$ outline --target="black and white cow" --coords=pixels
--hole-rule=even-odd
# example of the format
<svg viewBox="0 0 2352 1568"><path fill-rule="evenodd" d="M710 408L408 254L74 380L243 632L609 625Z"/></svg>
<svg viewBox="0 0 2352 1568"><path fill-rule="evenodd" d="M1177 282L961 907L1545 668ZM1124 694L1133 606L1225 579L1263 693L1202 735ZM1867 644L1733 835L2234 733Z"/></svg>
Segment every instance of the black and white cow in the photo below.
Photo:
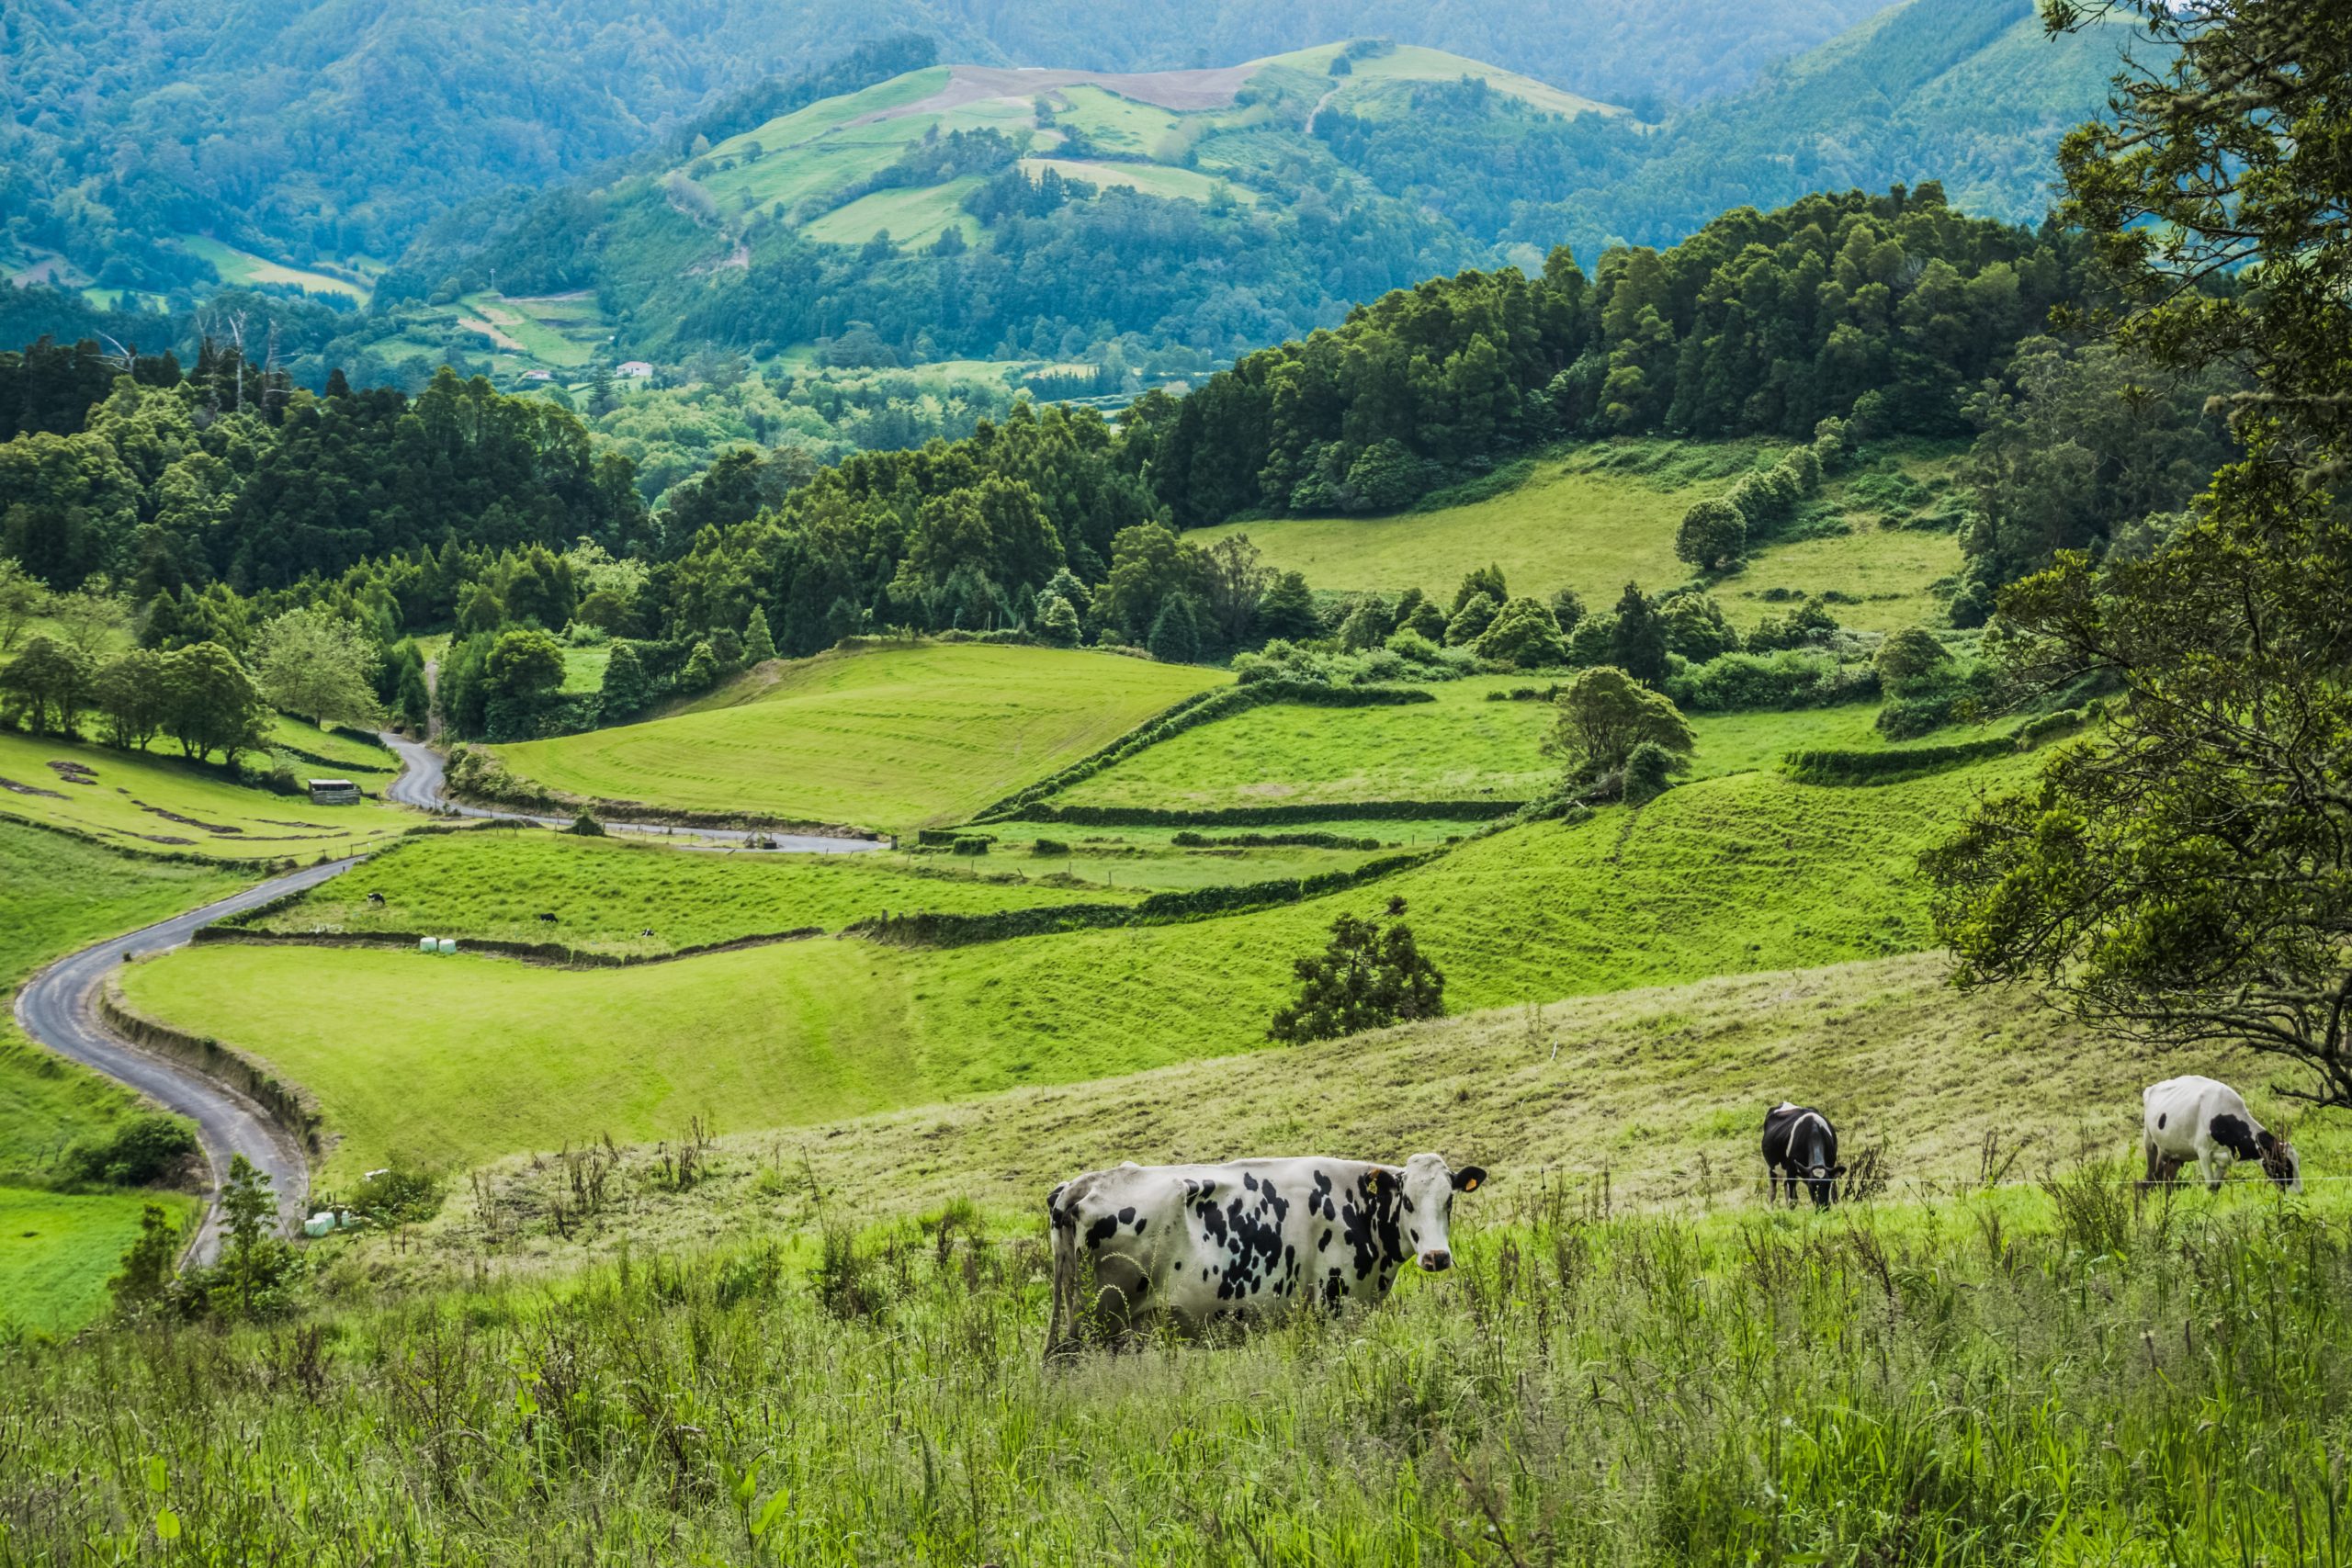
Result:
<svg viewBox="0 0 2352 1568"><path fill-rule="evenodd" d="M1816 1206L1826 1207L1834 1201L1837 1180L1845 1175L1848 1167L1838 1162L1838 1134L1826 1117L1816 1110L1784 1101L1767 1111L1762 1136L1762 1151L1768 1170L1768 1183L1771 1201L1779 1202L1785 1180L1788 1200L1795 1202L1801 1181Z"/></svg>
<svg viewBox="0 0 2352 1568"><path fill-rule="evenodd" d="M1217 1164L1143 1167L1135 1164L1083 1174L1055 1188L1047 1200L1055 1260L1050 1357L1094 1341L1114 1343L1163 1321L1190 1337L1215 1321L1311 1299L1335 1309L1344 1302L1379 1303L1408 1259L1430 1272L1450 1268L1449 1218L1454 1193L1476 1190L1487 1174L1475 1165L1453 1171L1438 1154L1419 1154L1399 1166L1320 1157L1245 1159Z"/></svg>
<svg viewBox="0 0 2352 1568"><path fill-rule="evenodd" d="M2272 1182L2292 1192L2302 1191L2299 1156L2285 1138L2264 1128L2253 1117L2241 1095L2229 1086L2205 1077L2187 1076L2161 1081L2143 1089L2143 1142L2147 1183L2170 1182L2186 1164L2195 1161L2210 1190L2217 1190L2230 1166L2240 1159L2258 1162Z"/></svg>

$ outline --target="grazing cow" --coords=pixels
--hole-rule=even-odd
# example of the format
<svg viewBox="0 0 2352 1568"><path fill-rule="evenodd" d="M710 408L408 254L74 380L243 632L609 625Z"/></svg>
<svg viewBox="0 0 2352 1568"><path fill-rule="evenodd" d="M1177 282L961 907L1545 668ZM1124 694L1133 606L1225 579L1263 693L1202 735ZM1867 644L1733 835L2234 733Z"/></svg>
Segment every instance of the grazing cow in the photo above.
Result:
<svg viewBox="0 0 2352 1568"><path fill-rule="evenodd" d="M367 897L367 901L372 906L382 906L386 903L385 896L379 892L370 892Z"/></svg>
<svg viewBox="0 0 2352 1568"><path fill-rule="evenodd" d="M552 924L557 923L558 917L553 912L541 912L537 917L537 920L543 923Z"/></svg>
<svg viewBox="0 0 2352 1568"><path fill-rule="evenodd" d="M1431 1273L1451 1267L1448 1224L1454 1193L1476 1190L1487 1174L1476 1166L1451 1171L1440 1155L1424 1153L1397 1166L1320 1157L1245 1159L1218 1164L1142 1167L1132 1163L1080 1176L1055 1188L1047 1200L1054 1254L1054 1299L1048 1356L1062 1354L1091 1339L1114 1343L1163 1319L1188 1337L1219 1320L1313 1299L1336 1311L1342 1302L1379 1303L1408 1258Z"/></svg>
<svg viewBox="0 0 2352 1568"><path fill-rule="evenodd" d="M2195 1160L2210 1190L2217 1190L2231 1164L2238 1160L2257 1161L2272 1182L2291 1192L2302 1191L2299 1156L2286 1138L2261 1127L2236 1089L2207 1077L2185 1076L2153 1084L2143 1090L2143 1148L2146 1159L2145 1183L2171 1182L2184 1165Z"/></svg>
<svg viewBox="0 0 2352 1568"><path fill-rule="evenodd" d="M1819 1111L1784 1101L1767 1111L1761 1143L1771 1201L1779 1202L1785 1180L1788 1201L1795 1202L1801 1181L1816 1206L1826 1208L1834 1201L1837 1179L1844 1176L1848 1168L1838 1162L1838 1134L1828 1120Z"/></svg>

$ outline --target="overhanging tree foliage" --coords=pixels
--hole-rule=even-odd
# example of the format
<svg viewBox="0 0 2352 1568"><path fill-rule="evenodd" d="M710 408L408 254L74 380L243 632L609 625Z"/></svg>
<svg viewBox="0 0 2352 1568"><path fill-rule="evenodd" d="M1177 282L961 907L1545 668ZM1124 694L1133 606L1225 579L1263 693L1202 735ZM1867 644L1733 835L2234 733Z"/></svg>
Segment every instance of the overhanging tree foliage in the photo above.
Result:
<svg viewBox="0 0 2352 1568"><path fill-rule="evenodd" d="M1962 984L2035 978L2082 1016L2158 1042L2242 1043L2309 1070L2278 1089L2324 1105L2352 1105L2352 522L2334 494L2352 457L2352 139L2343 131L2352 97L2352 10L2340 0L2222 0L2192 8L2132 0L2151 31L2178 49L2165 74L2120 79L2115 123L2075 131L2062 152L2073 215L2090 230L2136 308L2116 326L2126 346L2175 371L2233 363L2247 384L2225 399L2245 457L2220 471L2194 517L2152 558L2097 563L2076 552L2002 595L2000 645L2015 671L2046 686L2096 673L2122 685L2123 710L2101 734L2055 754L2031 790L1982 808L1955 841L1930 857L1939 932L1959 956ZM2048 7L2053 27L2078 26L2086 8L2061 2ZM2212 287L2237 267L2243 287Z"/></svg>

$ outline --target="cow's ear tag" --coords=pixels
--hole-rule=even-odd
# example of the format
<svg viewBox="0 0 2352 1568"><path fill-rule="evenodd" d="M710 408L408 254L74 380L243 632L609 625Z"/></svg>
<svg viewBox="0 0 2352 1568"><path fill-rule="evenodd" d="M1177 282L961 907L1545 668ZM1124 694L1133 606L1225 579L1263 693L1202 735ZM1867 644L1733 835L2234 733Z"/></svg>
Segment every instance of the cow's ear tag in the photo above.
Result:
<svg viewBox="0 0 2352 1568"><path fill-rule="evenodd" d="M1485 1179L1487 1175L1482 1167L1471 1166L1453 1174L1453 1185L1455 1190L1463 1192L1476 1191Z"/></svg>
<svg viewBox="0 0 2352 1568"><path fill-rule="evenodd" d="M1466 1192L1476 1190L1480 1184L1480 1179L1474 1177L1464 1179L1461 1190Z"/></svg>

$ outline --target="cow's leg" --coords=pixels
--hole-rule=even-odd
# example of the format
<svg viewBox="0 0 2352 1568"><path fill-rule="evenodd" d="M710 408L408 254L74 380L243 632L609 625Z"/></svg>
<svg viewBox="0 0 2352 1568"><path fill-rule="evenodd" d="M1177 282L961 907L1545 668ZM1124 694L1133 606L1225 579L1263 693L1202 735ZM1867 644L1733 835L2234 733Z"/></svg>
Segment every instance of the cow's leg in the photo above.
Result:
<svg viewBox="0 0 2352 1568"><path fill-rule="evenodd" d="M2160 1179L2159 1173L2163 1164L2163 1156L2153 1139L2143 1135L2143 1151L2145 1168L2142 1186L2146 1187L2155 1185Z"/></svg>
<svg viewBox="0 0 2352 1568"><path fill-rule="evenodd" d="M2221 1152L2213 1147L2199 1152L2198 1162L2209 1192L2218 1193L2226 1169Z"/></svg>

